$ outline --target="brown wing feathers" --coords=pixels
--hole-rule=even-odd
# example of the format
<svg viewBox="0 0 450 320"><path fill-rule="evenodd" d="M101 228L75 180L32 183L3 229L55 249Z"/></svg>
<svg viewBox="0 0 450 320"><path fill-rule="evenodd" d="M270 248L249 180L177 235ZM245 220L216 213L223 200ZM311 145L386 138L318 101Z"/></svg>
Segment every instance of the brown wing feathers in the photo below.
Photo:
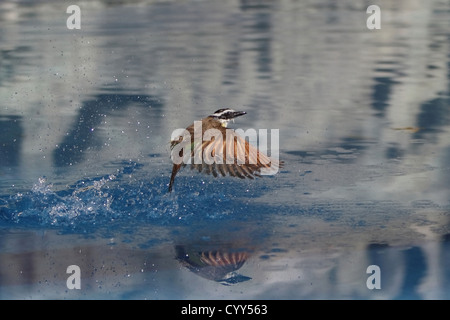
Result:
<svg viewBox="0 0 450 320"><path fill-rule="evenodd" d="M183 136L176 140L171 142L171 148L180 143L190 143L191 157L191 169L196 169L200 172L211 174L215 177L228 175L243 179L247 178L252 179L256 176L261 176L261 169L268 169L276 171L283 166L283 162L270 158L232 130L223 127L214 123L209 125L221 132L222 136L216 140L214 136L209 140L204 141L201 143L194 143L194 124L186 128L192 138L191 142L183 140ZM187 164L183 163L173 165L172 173L169 185L169 193L172 189L175 176L180 169ZM209 117L202 120L209 121ZM202 163L195 163L200 159ZM207 126L207 125L203 127L203 132ZM183 156L181 150L179 156ZM232 136L227 138L227 134Z"/></svg>
<svg viewBox="0 0 450 320"><path fill-rule="evenodd" d="M228 134L233 134L233 139L223 139L227 142L223 142L221 139L215 140L214 138L208 141L204 141L199 151L200 144L193 152L192 157L195 152L201 152L202 156L210 157L209 162L214 162L211 164L206 163L198 164L193 164L191 168L195 168L200 172L211 174L216 178L219 174L225 177L228 173L231 176L236 176L243 179L248 178L252 179L256 176L260 176L259 172L261 168L269 168L272 166L276 168L281 168L283 163L270 158L251 145L244 139L236 134L232 131L228 130ZM216 150L222 146L223 148L222 156L217 158L223 161L211 161L216 155ZM226 151L233 149L233 153Z"/></svg>

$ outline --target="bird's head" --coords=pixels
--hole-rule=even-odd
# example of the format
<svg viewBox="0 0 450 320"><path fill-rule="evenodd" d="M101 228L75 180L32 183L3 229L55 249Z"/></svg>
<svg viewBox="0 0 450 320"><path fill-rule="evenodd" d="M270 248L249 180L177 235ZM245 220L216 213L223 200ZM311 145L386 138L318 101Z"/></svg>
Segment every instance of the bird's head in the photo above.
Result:
<svg viewBox="0 0 450 320"><path fill-rule="evenodd" d="M244 111L236 111L232 109L228 108L224 108L216 111L212 114L208 116L212 118L213 118L220 122L223 127L227 127L228 122L239 116L245 115L247 113Z"/></svg>

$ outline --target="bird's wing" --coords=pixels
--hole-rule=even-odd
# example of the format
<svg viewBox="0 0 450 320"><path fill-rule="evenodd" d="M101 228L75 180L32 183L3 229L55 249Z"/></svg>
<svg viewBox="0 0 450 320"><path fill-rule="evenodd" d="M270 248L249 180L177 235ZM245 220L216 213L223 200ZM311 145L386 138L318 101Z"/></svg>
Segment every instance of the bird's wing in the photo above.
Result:
<svg viewBox="0 0 450 320"><path fill-rule="evenodd" d="M200 256L200 260L206 265L215 267L230 268L229 272L239 269L245 262L248 258L248 252L232 252L210 251L203 251Z"/></svg>
<svg viewBox="0 0 450 320"><path fill-rule="evenodd" d="M192 167L209 174L213 174L215 177L219 175L225 176L227 174L241 178L252 178L255 176L275 174L282 167L283 163L266 155L232 130L227 130L225 141L221 136L213 137L209 140L202 141L203 143L195 145L192 151L191 157L193 158Z"/></svg>

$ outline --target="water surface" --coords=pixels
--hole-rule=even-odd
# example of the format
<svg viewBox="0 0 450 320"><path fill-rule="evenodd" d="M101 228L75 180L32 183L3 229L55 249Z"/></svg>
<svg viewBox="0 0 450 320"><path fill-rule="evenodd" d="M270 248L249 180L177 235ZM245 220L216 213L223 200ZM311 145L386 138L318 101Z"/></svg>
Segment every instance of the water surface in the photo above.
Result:
<svg viewBox="0 0 450 320"><path fill-rule="evenodd" d="M69 30L66 26L68 1L8 2L0 3L0 266L0 299L82 298L135 299L427 299L450 298L449 282L450 96L450 8L445 1L381 1L381 30L367 30L366 4L349 1L334 2L284 1L134 1L129 3L98 1L81 2L81 30ZM280 157L286 164L278 175L249 181L229 177L217 179L185 169L175 179L175 192L167 194L171 165L168 142L173 129L182 128L224 106L248 112L230 126L234 128L279 129ZM69 289L66 285L68 265L81 267L81 289ZM368 289L368 266L380 267L381 289Z"/></svg>

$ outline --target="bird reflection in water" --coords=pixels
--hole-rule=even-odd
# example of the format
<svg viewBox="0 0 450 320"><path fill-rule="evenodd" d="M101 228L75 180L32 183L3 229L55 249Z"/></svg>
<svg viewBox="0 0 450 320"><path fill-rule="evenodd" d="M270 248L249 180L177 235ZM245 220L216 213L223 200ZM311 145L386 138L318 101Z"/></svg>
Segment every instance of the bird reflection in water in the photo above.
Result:
<svg viewBox="0 0 450 320"><path fill-rule="evenodd" d="M250 280L252 278L236 273L236 270L240 269L245 263L249 256L248 252L242 251L216 250L201 251L181 245L177 245L175 248L177 260L190 271L204 278L218 282L224 285L230 285Z"/></svg>

